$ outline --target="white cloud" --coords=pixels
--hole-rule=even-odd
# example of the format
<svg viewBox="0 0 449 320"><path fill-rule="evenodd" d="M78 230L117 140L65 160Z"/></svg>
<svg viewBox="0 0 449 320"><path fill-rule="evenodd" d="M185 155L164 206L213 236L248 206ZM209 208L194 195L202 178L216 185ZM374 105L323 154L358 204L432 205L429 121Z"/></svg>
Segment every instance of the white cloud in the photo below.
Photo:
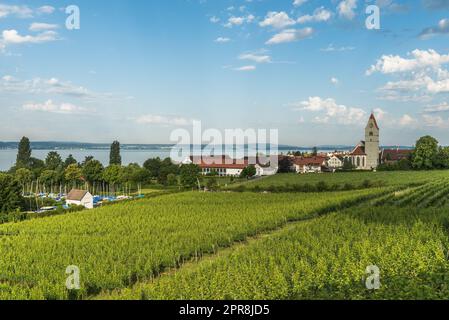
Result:
<svg viewBox="0 0 449 320"><path fill-rule="evenodd" d="M2 41L4 45L13 44L40 43L54 41L58 40L56 32L52 31L46 31L38 34L34 36L32 35L27 35L23 36L19 34L16 30L4 30L2 34Z"/></svg>
<svg viewBox="0 0 449 320"><path fill-rule="evenodd" d="M268 55L262 55L251 53L244 53L246 54L241 54L238 58L241 60L249 60L258 63L270 63L271 61L271 57Z"/></svg>
<svg viewBox="0 0 449 320"><path fill-rule="evenodd" d="M251 14L248 14L250 15L237 17L233 16L228 19L228 21L224 26L228 28L232 28L234 26L240 26L246 23L250 23L254 21L255 20L255 16Z"/></svg>
<svg viewBox="0 0 449 320"><path fill-rule="evenodd" d="M43 6L42 6L37 9L37 12L40 14L52 14L55 10L55 8L51 6L47 5Z"/></svg>
<svg viewBox="0 0 449 320"><path fill-rule="evenodd" d="M259 25L262 27L268 27L268 26L279 29L286 28L284 27L295 25L296 21L290 18L287 13L283 12L269 12L265 18Z"/></svg>
<svg viewBox="0 0 449 320"><path fill-rule="evenodd" d="M382 56L377 62L368 69L366 73L368 76L377 72L389 75L398 75L400 79L388 82L378 90L382 94L381 99L401 101L424 101L431 100L434 95L442 93L449 93L449 71L443 68L444 65L449 63L449 55L440 54L433 49L425 50L418 50L418 49L408 54L410 57L404 58L400 56L386 55Z"/></svg>
<svg viewBox="0 0 449 320"><path fill-rule="evenodd" d="M299 29L286 29L275 35L269 40L265 43L269 45L284 43L287 43L305 39L311 36L314 32L313 28L307 27L309 28Z"/></svg>
<svg viewBox="0 0 449 320"><path fill-rule="evenodd" d="M348 107L344 105L338 105L334 99L323 99L320 97L310 97L308 100L293 104L294 109L302 111L306 111L314 113L321 113L321 115L315 117L313 122L322 123L330 123L333 119L336 123L345 125L362 124L364 123L367 114L364 110L360 108Z"/></svg>
<svg viewBox="0 0 449 320"><path fill-rule="evenodd" d="M62 81L56 78L45 79L39 78L34 78L30 80L21 81L10 76L6 76L1 79L0 84L0 92L5 93L15 93L38 94L56 94L79 98L93 98L101 96L100 94L96 94L81 86L75 85L67 81Z"/></svg>
<svg viewBox="0 0 449 320"><path fill-rule="evenodd" d="M355 47L348 46L336 47L332 44L329 44L328 47L322 49L319 51L326 52L339 52L350 51L355 50Z"/></svg>
<svg viewBox="0 0 449 320"><path fill-rule="evenodd" d="M210 22L215 23L217 23L221 21L221 19L215 16L213 16L210 18Z"/></svg>
<svg viewBox="0 0 449 320"><path fill-rule="evenodd" d="M9 16L12 16L20 18L28 18L32 17L33 12L28 6L22 5L10 5L0 4L0 18L5 18Z"/></svg>
<svg viewBox="0 0 449 320"><path fill-rule="evenodd" d="M294 0L293 5L296 7L298 7L302 5L308 1L309 0Z"/></svg>
<svg viewBox="0 0 449 320"><path fill-rule="evenodd" d="M412 58L403 58L397 55L384 55L378 60L376 64L371 66L371 68L365 73L368 75L378 72L385 74L407 72L428 67L437 68L444 64L449 63L449 55L442 55L432 49L426 50L421 50L417 49L408 54Z"/></svg>
<svg viewBox="0 0 449 320"><path fill-rule="evenodd" d="M436 105L428 106L424 108L424 112L427 113L436 113L449 112L449 105L447 102L443 102L443 103Z"/></svg>
<svg viewBox="0 0 449 320"><path fill-rule="evenodd" d="M251 65L245 66L244 66L233 69L236 71L241 71L245 72L248 71L252 71L256 70L256 66Z"/></svg>
<svg viewBox="0 0 449 320"><path fill-rule="evenodd" d="M339 80L337 78L333 77L330 79L330 80L333 85L338 85L339 84Z"/></svg>
<svg viewBox="0 0 449 320"><path fill-rule="evenodd" d="M29 103L22 106L23 110L30 111L36 111L53 113L66 114L79 114L86 113L89 111L85 108L76 106L70 103L65 103L57 104L52 101L53 100L49 100L44 103Z"/></svg>
<svg viewBox="0 0 449 320"><path fill-rule="evenodd" d="M192 124L194 120L181 117L173 116L166 116L160 115L146 114L148 115L143 115L134 120L139 124L143 124L145 125L150 124L154 125L175 126L188 126Z"/></svg>
<svg viewBox="0 0 449 320"><path fill-rule="evenodd" d="M444 119L440 116L435 116L426 114L422 116L423 118L424 125L428 127L444 128L448 128L449 126L449 119Z"/></svg>
<svg viewBox="0 0 449 320"><path fill-rule="evenodd" d="M30 31L38 31L53 30L58 28L58 25L54 24L42 23L32 23L29 28Z"/></svg>
<svg viewBox="0 0 449 320"><path fill-rule="evenodd" d="M226 43L231 41L231 39L226 37L218 37L218 38L214 40L214 42L219 43Z"/></svg>
<svg viewBox="0 0 449 320"><path fill-rule="evenodd" d="M332 17L332 13L324 8L325 7L321 7L316 9L312 15L305 15L300 17L297 21L299 24L314 22L323 22L327 21Z"/></svg>
<svg viewBox="0 0 449 320"><path fill-rule="evenodd" d="M354 19L355 15L355 9L357 9L357 0L343 0L338 4L337 9L339 16L346 19L350 20Z"/></svg>
<svg viewBox="0 0 449 320"><path fill-rule="evenodd" d="M448 34L449 32L449 19L443 19L441 20L440 20L437 26L428 28L425 29L421 32L420 37L425 39L434 35L441 34Z"/></svg>
<svg viewBox="0 0 449 320"><path fill-rule="evenodd" d="M419 122L408 114L404 114L399 120L398 123L401 126L410 126L415 125Z"/></svg>
<svg viewBox="0 0 449 320"><path fill-rule="evenodd" d="M9 75L6 75L2 77L2 80L6 82L11 82L15 80L15 78Z"/></svg>

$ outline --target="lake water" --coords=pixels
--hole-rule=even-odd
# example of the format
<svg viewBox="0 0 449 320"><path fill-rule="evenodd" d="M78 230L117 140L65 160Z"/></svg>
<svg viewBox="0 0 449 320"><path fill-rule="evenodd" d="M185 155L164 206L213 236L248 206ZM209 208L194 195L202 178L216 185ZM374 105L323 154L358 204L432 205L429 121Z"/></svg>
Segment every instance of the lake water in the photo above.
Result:
<svg viewBox="0 0 449 320"><path fill-rule="evenodd" d="M141 165L150 158L154 158L159 157L163 159L170 156L170 149L160 149L156 150L121 150L122 162L125 166L131 163L137 163ZM82 162L86 156L92 156L101 162L105 165L109 165L109 150L94 150L90 149L88 150L56 150L64 160L71 154L77 161ZM10 169L15 163L17 154L17 150L11 149L6 149L4 150L0 150L0 171L5 171ZM33 150L32 155L34 157L44 160L49 152L55 150Z"/></svg>
<svg viewBox="0 0 449 320"><path fill-rule="evenodd" d="M88 156L92 156L106 166L109 164L109 156L110 150L107 148L103 149L69 149L47 150L32 150L32 157L44 160L49 152L56 151L60 154L64 161L70 154L79 162L81 162ZM123 165L127 165L131 163L137 163L141 166L147 159L158 157L162 159L172 156L171 155L172 148L150 148L141 150L127 149L121 149L122 163ZM0 149L0 171L7 171L15 164L17 155L17 149ZM285 153L292 149L279 149L280 153ZM257 154L255 149L248 150L253 154ZM239 153L243 154L244 150L239 148ZM300 151L312 151L309 149L304 149ZM183 159L180 154L179 156L182 162ZM318 150L324 152L327 150ZM194 154L198 154L195 151Z"/></svg>

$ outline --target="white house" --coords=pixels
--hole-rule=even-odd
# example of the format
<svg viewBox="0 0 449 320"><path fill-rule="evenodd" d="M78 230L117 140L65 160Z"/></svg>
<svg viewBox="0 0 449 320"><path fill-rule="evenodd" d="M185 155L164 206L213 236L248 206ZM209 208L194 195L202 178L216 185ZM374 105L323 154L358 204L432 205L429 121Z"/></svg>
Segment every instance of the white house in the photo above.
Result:
<svg viewBox="0 0 449 320"><path fill-rule="evenodd" d="M323 168L326 164L326 158L322 157L315 156L315 157L306 158L302 157L295 157L293 161L296 172L301 174L312 173L321 173L322 171L322 166Z"/></svg>
<svg viewBox="0 0 449 320"><path fill-rule="evenodd" d="M274 168L270 166L262 166L258 164L256 166L255 164L256 172L256 176L261 177L265 176L269 176L276 175L278 171L278 168Z"/></svg>
<svg viewBox="0 0 449 320"><path fill-rule="evenodd" d="M327 166L332 169L335 169L342 168L344 163L343 164L343 160L338 157L334 155L327 160Z"/></svg>
<svg viewBox="0 0 449 320"><path fill-rule="evenodd" d="M94 207L94 201L93 197L88 191L84 190L82 190L72 189L66 198L66 204L69 205L83 206L88 209L93 209Z"/></svg>

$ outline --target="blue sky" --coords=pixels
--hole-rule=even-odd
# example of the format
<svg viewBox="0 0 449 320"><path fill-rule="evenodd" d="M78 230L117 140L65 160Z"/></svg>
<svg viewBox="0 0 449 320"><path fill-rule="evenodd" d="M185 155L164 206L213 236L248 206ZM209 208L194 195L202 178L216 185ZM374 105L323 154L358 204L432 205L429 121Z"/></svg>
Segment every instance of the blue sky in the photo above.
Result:
<svg viewBox="0 0 449 320"><path fill-rule="evenodd" d="M70 2L58 1L0 1L0 140L16 140L25 134L33 140L109 142L117 138L124 143L168 143L171 131L179 127L188 128L193 120L201 120L204 128L270 128L279 129L280 143L307 146L330 144L356 144L363 136L363 129L372 110L378 116L383 145L412 145L420 135L432 134L444 144L449 144L449 0L419 0L411 1L389 0L368 1L360 0L301 1L295 0L195 0L109 1L91 0ZM81 30L66 30L65 6L76 4L81 12ZM381 30L369 30L365 27L366 7L375 4L380 8Z"/></svg>

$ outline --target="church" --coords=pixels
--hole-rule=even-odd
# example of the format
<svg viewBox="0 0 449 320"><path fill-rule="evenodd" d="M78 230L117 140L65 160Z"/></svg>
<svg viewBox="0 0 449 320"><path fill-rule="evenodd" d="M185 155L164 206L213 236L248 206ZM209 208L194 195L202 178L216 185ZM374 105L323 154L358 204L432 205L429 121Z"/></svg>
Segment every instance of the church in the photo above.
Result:
<svg viewBox="0 0 449 320"><path fill-rule="evenodd" d="M361 141L349 155L348 157L354 167L358 170L373 170L377 168L379 164L380 148L380 130L373 112L370 117L367 125L365 129L365 141Z"/></svg>

